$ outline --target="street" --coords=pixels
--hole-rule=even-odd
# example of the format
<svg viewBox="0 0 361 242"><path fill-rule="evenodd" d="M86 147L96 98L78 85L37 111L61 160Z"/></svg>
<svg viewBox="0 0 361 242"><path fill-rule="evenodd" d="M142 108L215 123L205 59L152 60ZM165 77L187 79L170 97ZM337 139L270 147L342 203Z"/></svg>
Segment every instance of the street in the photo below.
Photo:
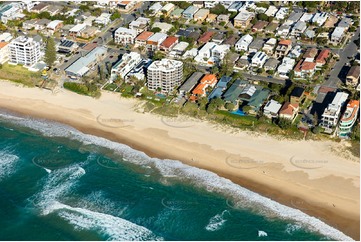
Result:
<svg viewBox="0 0 361 242"><path fill-rule="evenodd" d="M358 40L360 32L360 28L358 28L354 35L344 49L340 52L339 57L339 59L333 68L328 79L324 82L324 86L336 88L337 87L339 83L343 81L342 79L344 78L346 73L340 73L344 70L343 68L349 61L348 57L352 57L355 56L358 51L356 44L355 45L354 40Z"/></svg>

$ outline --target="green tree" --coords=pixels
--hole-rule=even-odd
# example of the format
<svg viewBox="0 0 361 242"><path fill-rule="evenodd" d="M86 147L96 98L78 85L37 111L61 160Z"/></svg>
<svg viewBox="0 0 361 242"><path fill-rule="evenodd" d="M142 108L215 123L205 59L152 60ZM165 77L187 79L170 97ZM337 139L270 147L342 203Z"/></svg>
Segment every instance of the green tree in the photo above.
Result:
<svg viewBox="0 0 361 242"><path fill-rule="evenodd" d="M54 63L56 59L56 49L54 39L52 37L48 37L46 42L45 55L45 62L48 66L52 66Z"/></svg>
<svg viewBox="0 0 361 242"><path fill-rule="evenodd" d="M227 103L226 102L225 107L228 111L233 111L235 107L235 104L231 103Z"/></svg>
<svg viewBox="0 0 361 242"><path fill-rule="evenodd" d="M205 97L199 97L198 100L198 104L200 109L203 110L205 109L208 102L208 99Z"/></svg>
<svg viewBox="0 0 361 242"><path fill-rule="evenodd" d="M248 113L252 108L252 107L247 105L243 107L242 106L242 111L246 113Z"/></svg>
<svg viewBox="0 0 361 242"><path fill-rule="evenodd" d="M268 17L269 18L266 14L262 13L261 13L257 15L257 19L263 21L268 21Z"/></svg>
<svg viewBox="0 0 361 242"><path fill-rule="evenodd" d="M113 21L120 18L121 16L119 12L117 11L115 12L111 15L110 19Z"/></svg>
<svg viewBox="0 0 361 242"><path fill-rule="evenodd" d="M210 102L207 106L206 111L208 112L206 113L213 114L217 109L217 107L215 103L214 102Z"/></svg>
<svg viewBox="0 0 361 242"><path fill-rule="evenodd" d="M223 14L227 14L228 12L226 8L221 4L218 4L215 6L211 9L210 8L210 13L218 15Z"/></svg>
<svg viewBox="0 0 361 242"><path fill-rule="evenodd" d="M161 29L159 27L155 27L151 29L151 32L156 33L161 32Z"/></svg>
<svg viewBox="0 0 361 242"><path fill-rule="evenodd" d="M290 125L292 124L290 120L289 119L281 118L280 118L278 122L278 126L282 129L286 129L292 126Z"/></svg>

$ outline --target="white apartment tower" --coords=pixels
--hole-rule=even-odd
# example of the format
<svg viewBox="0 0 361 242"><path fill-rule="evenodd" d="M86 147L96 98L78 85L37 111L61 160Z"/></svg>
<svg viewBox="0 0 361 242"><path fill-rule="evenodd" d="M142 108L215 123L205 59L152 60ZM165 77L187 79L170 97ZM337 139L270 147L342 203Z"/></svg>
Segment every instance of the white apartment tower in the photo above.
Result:
<svg viewBox="0 0 361 242"><path fill-rule="evenodd" d="M147 85L150 90L157 90L159 87L162 93L167 93L172 92L175 88L181 84L183 76L183 64L181 61L166 59L158 61L154 61L148 68L147 73Z"/></svg>
<svg viewBox="0 0 361 242"><path fill-rule="evenodd" d="M31 38L20 36L12 41L9 45L9 62L12 63L18 64L22 64L26 66L31 66L37 62L38 62L41 56L40 45L41 44L35 41Z"/></svg>

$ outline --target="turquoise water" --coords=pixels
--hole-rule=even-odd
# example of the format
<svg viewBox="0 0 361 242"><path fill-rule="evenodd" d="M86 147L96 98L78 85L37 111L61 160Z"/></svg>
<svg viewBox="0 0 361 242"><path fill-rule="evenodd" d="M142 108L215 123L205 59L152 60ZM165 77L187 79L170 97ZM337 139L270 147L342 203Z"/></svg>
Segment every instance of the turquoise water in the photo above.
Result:
<svg viewBox="0 0 361 242"><path fill-rule="evenodd" d="M186 166L177 161L154 159L149 158L143 153L124 145L112 142L102 138L83 134L71 127L46 121L19 117L3 112L0 116L0 240L7 240L315 240L348 239L345 235L315 218L309 217L298 210L286 207L232 183L210 172Z"/></svg>

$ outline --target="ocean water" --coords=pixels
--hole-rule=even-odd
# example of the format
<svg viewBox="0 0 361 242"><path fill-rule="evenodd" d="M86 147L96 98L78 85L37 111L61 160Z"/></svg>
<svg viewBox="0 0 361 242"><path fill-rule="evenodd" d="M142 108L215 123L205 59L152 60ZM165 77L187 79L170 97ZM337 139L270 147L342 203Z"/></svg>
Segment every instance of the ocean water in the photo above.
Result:
<svg viewBox="0 0 361 242"><path fill-rule="evenodd" d="M285 206L239 186L210 172L184 165L178 161L150 158L144 154L125 145L113 142L102 138L84 134L68 126L52 122L23 117L0 111L0 240L6 240L351 240L346 235L315 218L307 215L296 209Z"/></svg>

